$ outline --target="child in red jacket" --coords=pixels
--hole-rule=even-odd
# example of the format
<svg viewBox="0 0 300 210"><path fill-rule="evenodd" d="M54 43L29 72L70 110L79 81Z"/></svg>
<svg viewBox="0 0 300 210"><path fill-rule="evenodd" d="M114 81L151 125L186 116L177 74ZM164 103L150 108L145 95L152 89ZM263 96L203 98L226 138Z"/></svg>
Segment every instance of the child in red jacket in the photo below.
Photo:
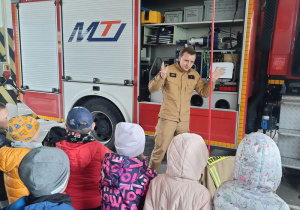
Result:
<svg viewBox="0 0 300 210"><path fill-rule="evenodd" d="M90 135L91 132L94 128L95 124L93 121L91 113L85 107L75 107L68 113L66 125L67 135L67 140L56 143L56 147L61 149L66 152L70 160L70 178L65 192L71 196L72 204L75 209L100 209L101 205L101 194L99 190L99 183L101 175L102 162L106 153L111 152L108 148L97 141Z"/></svg>

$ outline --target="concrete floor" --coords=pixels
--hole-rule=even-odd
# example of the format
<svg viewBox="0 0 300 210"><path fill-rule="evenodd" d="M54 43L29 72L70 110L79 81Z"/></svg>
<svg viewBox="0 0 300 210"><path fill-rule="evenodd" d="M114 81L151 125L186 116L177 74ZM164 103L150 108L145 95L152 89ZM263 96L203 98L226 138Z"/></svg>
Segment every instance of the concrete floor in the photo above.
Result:
<svg viewBox="0 0 300 210"><path fill-rule="evenodd" d="M300 170L296 170L287 168L283 168L283 175L281 184L277 190L277 194L284 200L288 203L292 210L300 210ZM43 139L51 127L56 126L64 126L64 123L58 123L54 121L50 121L39 119L39 122L41 126L40 137L41 141ZM224 156L235 155L235 150L227 150L217 147L212 146L210 155L213 156L219 156L217 155ZM146 143L144 155L150 156L154 146L154 138L151 136L146 136ZM23 104L19 104L19 115L31 114L31 111ZM160 172L158 173L165 173L167 168L167 161L166 156L162 162Z"/></svg>

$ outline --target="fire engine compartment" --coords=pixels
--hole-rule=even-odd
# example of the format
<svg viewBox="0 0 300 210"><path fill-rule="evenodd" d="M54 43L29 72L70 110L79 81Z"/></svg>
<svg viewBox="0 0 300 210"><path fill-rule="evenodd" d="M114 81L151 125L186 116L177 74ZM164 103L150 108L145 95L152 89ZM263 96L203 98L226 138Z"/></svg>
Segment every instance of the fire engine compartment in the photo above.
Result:
<svg viewBox="0 0 300 210"><path fill-rule="evenodd" d="M157 23L141 24L141 34L140 79L139 97L140 107L140 123L146 131L154 132L154 127L156 123L160 105L162 101L162 95L161 91L154 93L149 93L148 88L148 83L160 70L161 63L164 62L168 65L178 62L178 56L181 49L187 46L193 47L197 53L194 68L201 76L204 81L209 82L210 57L211 29L211 15L207 10L203 10L203 19L195 22L185 22L184 14L187 10L183 8L198 8L195 6L207 6L207 1L194 1L184 2L176 0L174 1L141 1L142 10L146 10L157 11L165 15L165 21L170 21L169 13L171 16L171 21L178 21L180 22ZM217 13L216 16L214 46L214 62L213 66L225 66L229 72L226 77L222 78L217 81L216 87L212 94L212 108L213 112L212 125L212 142L218 142L219 146L236 147L236 131L238 119L240 86L242 66L241 58L242 60L243 42L245 38L244 29L244 24L246 1L238 1L238 6L236 7L236 0L224 2L217 0L216 9ZM203 98L194 91L191 101L191 119L190 126L191 132L200 133L206 140L207 136L208 111L209 98ZM225 11L232 11L231 17L227 17ZM180 15L180 11L183 11L182 19Z"/></svg>
<svg viewBox="0 0 300 210"><path fill-rule="evenodd" d="M169 65L176 63L180 50L185 46L189 46L194 47L197 53L194 69L201 75L204 81L209 81L209 75L206 70L209 70L210 52L210 41L211 27L210 21L203 20L198 22L185 22L154 24L142 24L141 37L141 66L140 83L142 87L140 96L142 101L148 101L156 103L160 103L162 99L160 93L151 94L143 89L154 76L159 72L162 61ZM243 39L242 32L243 34L244 16L242 19L232 18L232 19L217 21L215 31L214 61L216 66L225 62L233 64L232 75L226 78L220 79L217 83L213 97L213 108L237 110L237 99L240 71L242 45ZM189 1L188 4L177 1L171 3L167 1L150 1L152 3L146 2L140 6L156 11L160 11L162 14L171 10L178 10L191 5L203 5L205 1ZM191 105L198 107L208 107L208 103L206 99L201 98L194 96ZM206 44L200 44L198 40L206 40ZM218 93L222 92L224 99L222 100ZM241 0L242 7L245 8L245 2ZM165 35L168 31L171 35Z"/></svg>

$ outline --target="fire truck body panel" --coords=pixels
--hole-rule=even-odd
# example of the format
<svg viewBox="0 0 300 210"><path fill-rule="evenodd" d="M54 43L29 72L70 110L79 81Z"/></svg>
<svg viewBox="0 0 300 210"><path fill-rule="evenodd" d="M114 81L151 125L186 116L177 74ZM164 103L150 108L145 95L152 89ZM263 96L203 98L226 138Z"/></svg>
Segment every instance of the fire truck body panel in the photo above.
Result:
<svg viewBox="0 0 300 210"><path fill-rule="evenodd" d="M55 92L59 89L59 85L58 54L58 44L56 7L53 1L42 1L44 2L24 3L19 3L19 23L21 42L20 41L21 54L22 76L22 86L28 90L39 92L44 92L48 93Z"/></svg>
<svg viewBox="0 0 300 210"><path fill-rule="evenodd" d="M108 5L106 0L92 0L87 4L80 0L64 0L62 4L63 40L64 64L64 69L65 77L71 77L71 80L87 82L98 82L108 84L115 84L124 85L124 80L133 81L133 66L134 20L132 0L123 0L125 1L113 0Z"/></svg>
<svg viewBox="0 0 300 210"><path fill-rule="evenodd" d="M295 74L293 77L292 72L293 56L295 47L295 43L297 27L299 12L299 1L290 1L286 2L282 1L279 1L278 4L277 16L275 26L273 39L272 46L270 53L268 71L269 76L283 76L280 78L295 79L299 79L300 75L296 76Z"/></svg>
<svg viewBox="0 0 300 210"><path fill-rule="evenodd" d="M237 146L235 141L236 137L237 125L236 126L237 118L237 111L226 111L219 109L213 109L212 112L212 128L211 137L212 141L211 144L224 147L233 148ZM160 108L160 104L146 103L140 103L139 106L140 108L139 123L145 130L146 134L153 135L155 131L155 127L157 123L157 117L159 113ZM190 128L190 133L197 133L202 136L207 143L208 135L208 109L192 107L191 109Z"/></svg>
<svg viewBox="0 0 300 210"><path fill-rule="evenodd" d="M69 93L64 95L64 110L69 110L81 100L83 99L86 100L90 98L104 98L112 102L119 109L123 116L126 122L133 122L133 100L131 100L133 97L133 86L121 86L115 85L93 84L86 83L68 82L64 81L64 90ZM66 111L64 119L66 119L67 113ZM95 90L99 88L99 91Z"/></svg>
<svg viewBox="0 0 300 210"><path fill-rule="evenodd" d="M38 115L42 118L50 120L60 121L60 95L55 93L48 93L29 91L24 91L25 95L23 97L23 103L25 103L34 113L38 113Z"/></svg>

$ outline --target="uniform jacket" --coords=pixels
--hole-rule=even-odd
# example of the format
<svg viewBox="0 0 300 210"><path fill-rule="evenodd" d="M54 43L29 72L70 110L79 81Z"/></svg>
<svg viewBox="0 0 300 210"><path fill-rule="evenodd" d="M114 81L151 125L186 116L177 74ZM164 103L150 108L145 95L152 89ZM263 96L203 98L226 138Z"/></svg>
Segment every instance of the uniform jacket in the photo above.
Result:
<svg viewBox="0 0 300 210"><path fill-rule="evenodd" d="M87 209L99 207L101 204L101 197L99 183L101 176L101 168L105 153L109 153L110 151L107 147L96 141L89 142L85 144L81 142L75 143L68 142L65 140L60 142L56 143L56 147L61 149L66 152L70 160L70 176L68 184L65 192L71 196L72 201L74 209Z"/></svg>
<svg viewBox="0 0 300 210"><path fill-rule="evenodd" d="M65 203L67 201L65 200L70 201L70 197L68 195L58 194L53 194L55 195L45 196L38 198L36 202L30 202L29 197L31 196L24 196L2 210L75 210L72 206Z"/></svg>
<svg viewBox="0 0 300 210"><path fill-rule="evenodd" d="M112 153L110 154L106 154L102 167L101 189L102 191L102 209L108 209L113 210L122 209L127 210L125 209L135 210L143 208L144 201L149 185L150 181L157 175L155 171L149 168L146 161L126 156L119 155L119 154Z"/></svg>
<svg viewBox="0 0 300 210"><path fill-rule="evenodd" d="M21 162L23 158L31 149L27 148L12 148L5 146L0 149L0 170L4 172L4 181L8 199L10 204L17 200L18 199L23 196L29 195L29 191L28 190L20 179L18 172L18 169Z"/></svg>
<svg viewBox="0 0 300 210"><path fill-rule="evenodd" d="M285 210L289 209L288 205L277 195L274 193L280 184L282 175L281 157L275 142L269 137L261 133L253 133L246 136L242 141L239 146L236 154L235 163L233 174L233 181L229 181L222 183L220 187L217 190L214 196L214 206L216 210L234 210L242 209L245 210L254 210L258 209L269 210Z"/></svg>
<svg viewBox="0 0 300 210"><path fill-rule="evenodd" d="M208 152L205 144L202 138L195 134L186 133L177 136L172 140L167 153L167 170L166 174L159 174L150 184L149 190L146 197L144 208L144 210L179 210L183 209L200 210L211 210L211 196L209 191L197 181L201 178L201 173L206 165L208 156Z"/></svg>
<svg viewBox="0 0 300 210"><path fill-rule="evenodd" d="M208 159L208 163L203 172L203 176L201 178L201 182L210 192L212 196L213 197L216 191L216 190L221 184L222 183L226 181L232 180L233 169L234 167L235 156L213 156Z"/></svg>
<svg viewBox="0 0 300 210"><path fill-rule="evenodd" d="M199 95L203 97L209 97L209 83L205 83L200 76L198 72L192 69L186 72L182 69L178 63L168 66L168 72L167 77L165 80L161 78L160 73L154 77L154 79L150 81L148 87L150 92L155 92L161 89L163 96L163 100L160 111L159 116L161 118L178 122L181 121L189 121L190 115L190 101L194 90L196 90ZM215 86L215 83L213 83L213 90Z"/></svg>

